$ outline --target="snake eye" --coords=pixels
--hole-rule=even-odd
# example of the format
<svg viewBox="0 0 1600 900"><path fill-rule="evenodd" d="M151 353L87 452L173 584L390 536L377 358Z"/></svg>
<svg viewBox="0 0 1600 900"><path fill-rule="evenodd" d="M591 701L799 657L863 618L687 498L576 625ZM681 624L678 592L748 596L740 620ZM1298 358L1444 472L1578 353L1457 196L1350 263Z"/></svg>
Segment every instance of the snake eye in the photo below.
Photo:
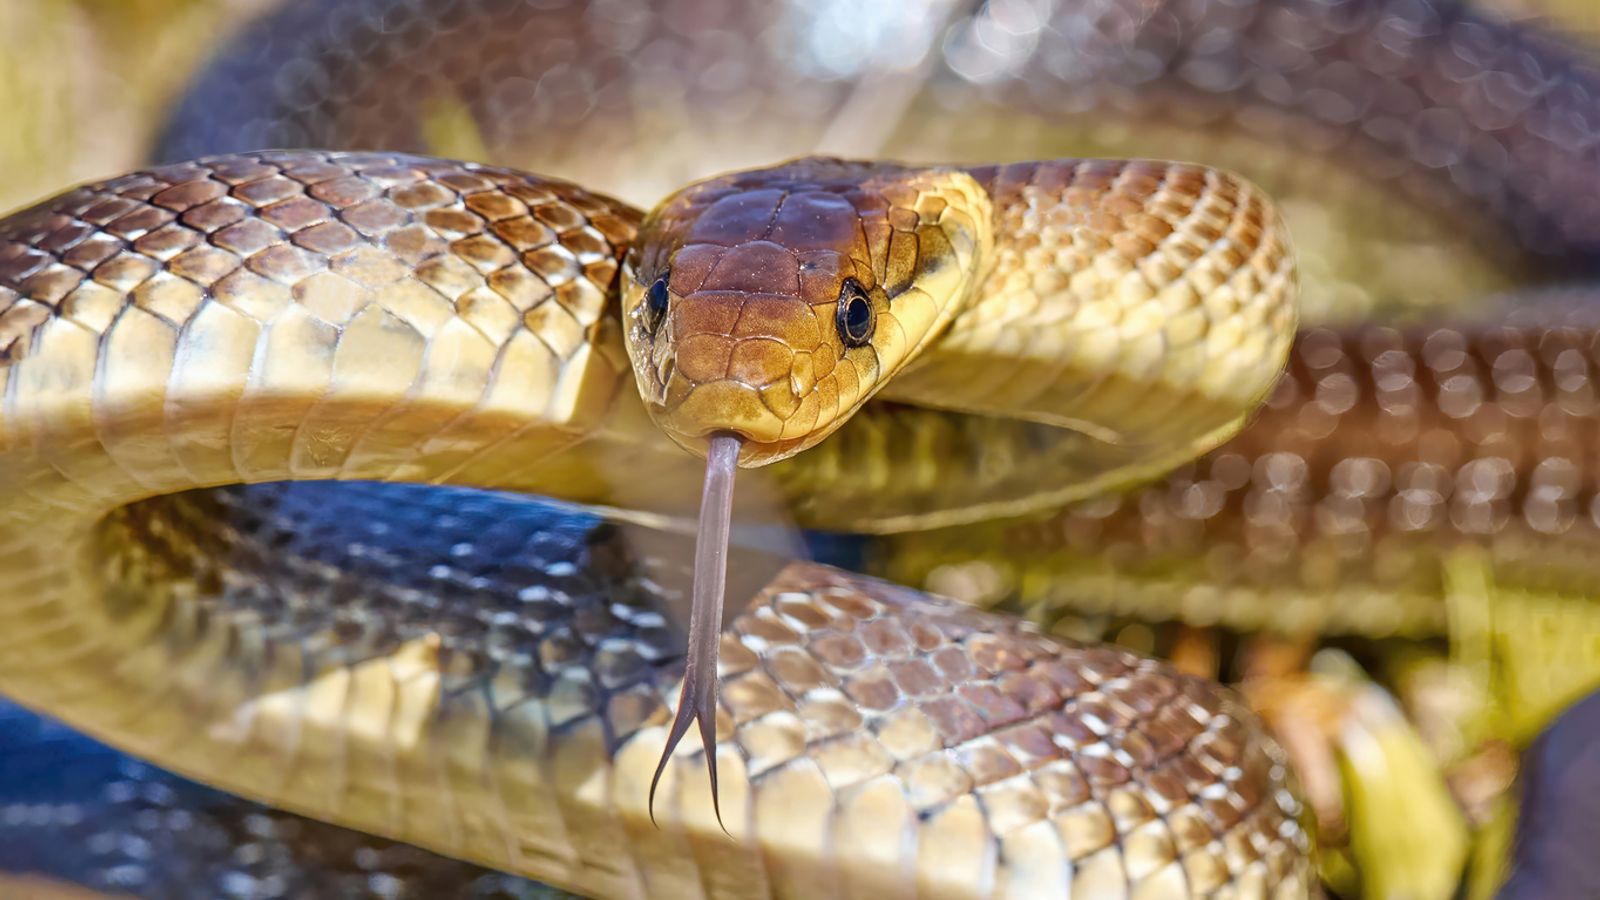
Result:
<svg viewBox="0 0 1600 900"><path fill-rule="evenodd" d="M861 284L853 278L846 278L842 286L838 301L837 326L841 339L847 347L859 347L865 345L873 334L875 322L874 312L870 299Z"/></svg>
<svg viewBox="0 0 1600 900"><path fill-rule="evenodd" d="M654 282L646 292L643 305L643 315L645 328L653 334L657 330L667 314L669 303L669 295L667 281L667 276L663 275Z"/></svg>

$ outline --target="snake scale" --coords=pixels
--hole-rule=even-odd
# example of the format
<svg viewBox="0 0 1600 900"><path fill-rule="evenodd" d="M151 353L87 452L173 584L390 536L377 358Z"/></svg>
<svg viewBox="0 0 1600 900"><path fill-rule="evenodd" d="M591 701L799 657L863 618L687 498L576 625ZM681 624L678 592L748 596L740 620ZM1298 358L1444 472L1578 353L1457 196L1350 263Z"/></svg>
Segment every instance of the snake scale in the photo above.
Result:
<svg viewBox="0 0 1600 900"><path fill-rule="evenodd" d="M214 158L118 179L7 221L7 444L14 495L45 500L8 518L6 691L206 780L315 813L339 795L344 821L597 894L872 893L915 882L924 893L1152 892L1307 890L1293 811L1273 750L1230 697L1122 653L1058 645L997 619L814 567L783 566L723 639L723 709L739 750L722 755L753 786L722 785L734 835L779 835L784 852L728 852L701 788L670 769L663 831L652 830L639 803L674 680L677 624L662 620L663 575L621 577L647 601L597 610L539 582L572 574L489 566L463 585L407 591L375 536L351 538L309 516L310 540L261 518L284 499L255 489L121 505L201 484L320 477L455 481L634 507L684 500L671 460L640 412L613 415L627 363L603 299L638 214L591 192L502 170L396 156L305 153ZM1342 167L1397 187L1400 214L1373 225L1356 254L1461 241L1489 263L1462 273L1409 270L1360 296L1315 280L1305 296L1314 320L1463 301L1467 286L1569 269L1589 248L1581 63L1562 46L1452 6L1371 2L1255 4L1099 2L1068 11L1011 2L953 11L941 43L925 35L922 72L881 51L790 57L735 33L836 36L839 19L792 8L695 10L482 2L438 5L299 3L245 35L183 104L161 152L171 159L265 145L425 148L416 108L442 96L470 110L496 159L563 159L562 173L633 195L640 177L683 180L818 147L850 153L853 140L909 157L970 158L987 122L1008 121L1007 158L1115 149L1119 122L1152 122L1150 142L1185 132L1197 155L1241 168L1286 202L1327 188L1264 148L1291 134L1348 153ZM1113 389L1081 411L981 422L918 404L971 409L1000 392L965 360L908 367L901 401L769 471L799 520L822 527L893 530L1047 506L1170 466L1236 427L1239 409L1178 398L1147 407L1150 440L1104 442L1138 406ZM1149 199L1169 185L1197 208L1221 175L1090 163L1085 174ZM508 247L532 263L532 315L506 315L481 288ZM1058 784L1030 769L1058 751L1024 744L1034 716L1083 702L1104 707L1054 720L1076 775ZM898 698L943 692L949 671L905 672L949 643L951 665L976 677L955 721ZM394 517L415 500L393 490L316 495L328 522ZM1179 740L1210 761L1171 783L1128 768L1143 746ZM925 784L901 763L913 707L941 736ZM1040 711L1013 701L1036 690L1004 672L1089 674L1093 690L1057 677ZM748 129L755 96L798 112L770 132ZM1242 104L1240 149L1195 138ZM1094 106L1117 111L1112 125L1064 135L1055 124ZM970 127L932 141L917 128L957 109ZM891 107L902 80L919 89L903 117L851 115ZM230 354L243 365L174 380L167 373ZM460 264L410 268L447 242ZM533 429L517 393L551 399ZM1164 364L1124 345L1140 375ZM760 798L791 820L768 830ZM1255 382L1223 392L1246 401L1266 386ZM1001 174L979 169L968 178L992 190ZM1032 337L1051 332L1027 321L1002 323ZM634 313L654 282L634 278ZM510 360L520 378L482 378ZM1200 818L1171 805L1187 790ZM885 715L861 719L880 690ZM411 744L373 740L396 727Z"/></svg>

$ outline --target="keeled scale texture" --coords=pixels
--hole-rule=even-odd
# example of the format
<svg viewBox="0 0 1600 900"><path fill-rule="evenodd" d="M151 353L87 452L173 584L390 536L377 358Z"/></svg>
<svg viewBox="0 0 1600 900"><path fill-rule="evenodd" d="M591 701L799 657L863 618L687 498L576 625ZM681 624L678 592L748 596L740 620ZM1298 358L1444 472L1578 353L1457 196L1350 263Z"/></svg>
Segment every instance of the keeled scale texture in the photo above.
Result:
<svg viewBox="0 0 1600 900"><path fill-rule="evenodd" d="M1084 427L1151 456L1170 456L1234 422L1268 390L1283 360L1295 324L1296 270L1285 227L1264 194L1235 175L1185 164L1089 160L1027 163L972 170L994 198L995 254L991 270L947 335L885 391L889 398L930 406Z"/></svg>
<svg viewBox="0 0 1600 900"><path fill-rule="evenodd" d="M129 296L141 319L181 332L208 301L260 326L298 319L324 343L334 339L333 329L395 321L425 342L455 323L465 324L495 347L509 342L514 331L538 341L522 351L537 358L523 364L558 371L593 330L617 265L617 246L631 239L635 213L567 185L488 167L387 154L333 154L289 150L171 165L83 188L5 221L0 241L0 340L12 362L24 355L34 327L55 314L97 335L112 330Z"/></svg>
<svg viewBox="0 0 1600 900"><path fill-rule="evenodd" d="M914 880L928 890L986 883L1004 897L1137 887L1157 893L1221 889L1295 896L1308 877L1294 853L1305 845L1277 752L1233 695L1122 651L1057 644L1015 624L885 584L813 566L791 565L732 621L723 641L721 717L725 817L735 834L755 826L774 843L761 858L719 845L704 852L735 855L743 893L836 891L863 896ZM207 622L249 630L257 622L307 656L307 671L383 656L425 634L442 636L444 719L460 737L480 732L466 723L487 716L493 733L523 734L534 717L556 740L597 730L621 767L651 754L681 667L671 599L685 584L682 565L644 555L623 530L552 518L548 510L505 495L417 488L317 484L240 489L142 503L114 516L102 537L108 568L151 602L185 604L192 591ZM664 821L697 821L701 773L694 766L669 779L657 808ZM657 831L644 822L623 825L601 849L624 880ZM735 556L734 586L764 582L774 562ZM528 852L562 853L548 827L515 837ZM452 748L452 756L495 758L512 750L491 745ZM582 807L569 796L538 818ZM628 810L643 799L624 792L614 799Z"/></svg>

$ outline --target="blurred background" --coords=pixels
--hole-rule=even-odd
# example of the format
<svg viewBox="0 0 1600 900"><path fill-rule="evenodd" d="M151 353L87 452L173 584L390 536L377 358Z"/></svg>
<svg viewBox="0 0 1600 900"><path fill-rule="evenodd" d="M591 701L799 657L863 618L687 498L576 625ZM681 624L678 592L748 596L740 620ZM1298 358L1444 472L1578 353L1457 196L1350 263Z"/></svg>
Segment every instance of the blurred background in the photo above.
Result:
<svg viewBox="0 0 1600 900"><path fill-rule="evenodd" d="M1239 686L1294 756L1316 830L1326 890L1338 897L1489 897L1502 879L1516 821L1520 753L1559 711L1600 683L1600 505L1595 505L1594 348L1580 344L1575 383L1544 374L1538 399L1505 374L1523 336L1485 345L1472 325L1529 303L1583 315L1590 254L1600 246L1592 187L1599 103L1589 42L1600 37L1600 9L1590 0L1236 0L1030 0L739 4L733 0L340 3L280 0L5 0L0 9L0 211L20 208L84 180L199 153L302 144L409 150L524 166L648 204L692 177L805 152L996 162L1045 155L1159 156L1200 160L1241 170L1280 199L1301 257L1305 329L1285 384L1242 438L1154 485L1041 518L872 541L819 537L821 556L1031 619L1063 637L1117 642ZM12 707L0 708L0 869L38 875L5 896L44 895L70 880L97 892L158 897L531 896L535 886L229 800L112 753ZM1383 391L1415 390L1440 403L1470 394L1473 411L1341 443ZM1383 352L1415 344L1438 365L1384 383ZM517 16L526 8L535 25L468 41L471 14ZM353 67L369 64L380 75L357 82ZM1377 339L1360 324L1394 323Z"/></svg>
<svg viewBox="0 0 1600 900"><path fill-rule="evenodd" d="M280 4L278 0L11 0L0 7L0 91L7 104L6 128L0 148L0 209L11 209L74 183L126 169L148 160L156 135L173 103L201 66L249 20ZM1541 22L1568 34L1583 36L1600 32L1600 9L1585 0L1482 0L1478 5L1514 20ZM838 48L846 57L859 47Z"/></svg>

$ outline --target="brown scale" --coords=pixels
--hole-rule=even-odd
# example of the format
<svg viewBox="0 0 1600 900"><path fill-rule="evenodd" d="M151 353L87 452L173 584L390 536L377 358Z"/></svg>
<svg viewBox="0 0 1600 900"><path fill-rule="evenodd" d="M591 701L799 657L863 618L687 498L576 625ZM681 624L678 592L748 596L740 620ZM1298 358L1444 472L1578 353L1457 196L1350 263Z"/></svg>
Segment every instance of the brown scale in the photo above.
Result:
<svg viewBox="0 0 1600 900"><path fill-rule="evenodd" d="M721 636L721 702L716 727L739 747L752 785L825 777L845 827L882 831L883 824L852 809L862 792L888 778L916 822L958 824L980 809L973 860L1021 828L1048 822L1090 886L1109 855L1120 855L1132 881L1175 863L1197 888L1294 877L1305 842L1281 754L1231 692L1116 648L1057 642L1023 626L888 584L809 565L790 565L738 612ZM506 726L537 699L551 705L552 727L566 732L599 723L614 748L662 720L683 663L661 615L686 585L681 544L662 544L663 556L643 550L612 525L557 524L555 538L538 530L541 513L511 496L409 488L397 493L363 485L269 485L159 498L122 509L102 526L106 572L185 616L200 613L218 624L268 622L310 655L307 672L380 653L429 633L456 662L444 690L449 716L487 714ZM283 876L338 867L349 834L308 824L305 837L329 840L322 856L242 802L219 804L203 829L254 821L301 857ZM213 853L195 839L172 842L203 878L219 878ZM584 665L598 678L576 694L563 672ZM31 845L77 830L36 826L25 834ZM606 662L621 644L634 656L630 665ZM318 614L285 623L285 614L308 606ZM510 737L490 754L524 752ZM174 537L156 548L139 541L163 533ZM382 557L385 547L407 557L406 566ZM103 802L85 805L110 817L119 810ZM203 521L217 537L192 541ZM523 542L515 555L503 553L506 538ZM135 831L112 816L104 829ZM204 573L221 569L230 577L209 581Z"/></svg>
<svg viewBox="0 0 1600 900"><path fill-rule="evenodd" d="M1592 244L1592 207L1580 201L1594 186L1587 154L1567 150L1587 146L1586 73L1542 65L1538 41L1488 28L1452 4L1327 2L1161 4L1154 15L1130 20L1126 13L1151 9L1143 2L1091 4L1111 27L1056 28L1027 65L1013 69L968 21L951 30L939 62L944 85L991 72L1017 77L1001 89L1035 93L1075 111L1087 103L1062 74L1107 67L1111 104L1117 103L1119 71L1143 89L1154 65L1200 83L1200 93L1232 94L1215 106L1239 122L1261 122L1259 114L1306 108L1322 126L1292 128L1321 152L1369 141L1433 177L1423 179L1430 201L1460 189L1513 219L1526 236L1559 232L1574 245ZM546 123L539 112L604 108L628 92L605 78L593 83L568 72L520 69L518 60L566 62L572 49L546 37L571 30L563 12L532 21L492 21L493 51L474 40L459 41L453 54L428 52L458 25L484 21L475 3L433 6L423 15L395 3L382 15L350 13L332 28L301 29L321 42L322 57L296 58L298 77L273 78L292 58L279 43L252 39L284 108L310 112L284 120L237 103L194 106L194 117L205 122L221 107L271 124L251 144L282 145L303 140L332 145L359 134L384 134L368 146L409 146L417 141L415 122L396 113L483 70L493 74L460 93L477 111L515 111L521 115L480 115L484 122ZM1245 538L1286 551L1315 538L1324 523L1369 542L1381 527L1368 472L1347 472L1330 459L1321 470L1312 453L1297 476L1293 463L1270 468L1264 499L1248 499L1258 456L1225 463L1216 456L1154 495L1134 537L1142 541L1164 528L1189 546L1221 526L1210 512L1213 493L1251 524ZM650 27L613 11L597 14L579 47L600 69L631 74L716 57L735 63L706 106L727 105L742 129L747 119L738 103L718 104L769 74L763 60L769 42L719 35L644 45L629 40ZM1514 531L1520 486L1500 497L1504 472L1473 470L1460 529L1480 538ZM1419 503L1432 510L1459 497L1464 463L1406 485L1405 510ZM1304 387L1331 402L1323 417L1343 418L1345 382L1320 370ZM25 335L44 313L18 303L13 322L0 323L0 335ZM1343 484L1341 500L1326 510L1306 498L1306 484ZM543 142L566 135L590 150L603 145L592 133L528 126ZM685 4L668 4L685 33L706 20ZM1205 42L1210 51L1186 48L1179 35L1220 33L1231 40ZM251 96L250 78L213 78L244 97ZM1192 90L1156 107L1194 112ZM106 278L138 277L138 266L112 263ZM1068 34L1089 35L1089 47L1062 46L1058 39ZM606 34L612 43L598 59L590 34ZM494 89L507 74L522 75L522 88ZM1239 98L1255 98L1251 115L1231 114ZM659 145L629 133L633 143L661 156ZM1080 518L1086 531L1101 529L1104 516ZM1424 462L1453 457L1430 444ZM445 60L437 71L423 71L422 60ZM227 135L230 122L218 120L217 132ZM1140 52L1119 43L1131 37ZM1312 437L1326 426L1312 421Z"/></svg>
<svg viewBox="0 0 1600 900"><path fill-rule="evenodd" d="M1590 561L1600 542L1600 484L1591 464L1600 441L1595 376L1600 360L1600 331L1591 326L1510 325L1306 332L1299 337L1285 376L1256 420L1224 447L1132 494L1088 502L1049 519L982 528L892 539L903 559L887 565L896 576L924 575L934 566L980 559L1020 587L1017 602L1256 628L1426 636L1443 631L1444 564L1452 551L1469 545L1487 550L1501 579L1576 593L1598 588ZM1196 587L1217 592L1211 602L1196 601Z"/></svg>

